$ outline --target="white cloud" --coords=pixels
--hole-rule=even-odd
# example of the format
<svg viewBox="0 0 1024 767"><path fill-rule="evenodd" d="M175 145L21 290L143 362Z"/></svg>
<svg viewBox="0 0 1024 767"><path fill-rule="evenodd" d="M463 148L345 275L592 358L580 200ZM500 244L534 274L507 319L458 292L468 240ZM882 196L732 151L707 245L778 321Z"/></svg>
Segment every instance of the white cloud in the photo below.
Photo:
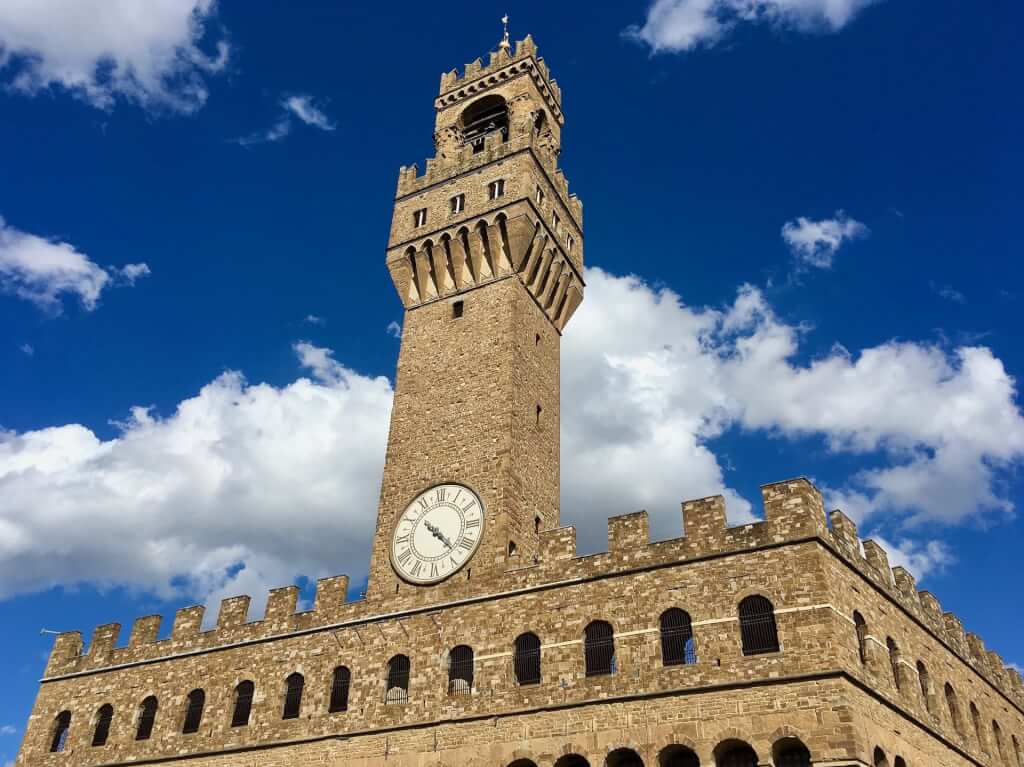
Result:
<svg viewBox="0 0 1024 767"><path fill-rule="evenodd" d="M12 725L2 725L0 728L0 736L7 736L16 734L19 731Z"/></svg>
<svg viewBox="0 0 1024 767"><path fill-rule="evenodd" d="M967 301L965 294L949 286L940 285L930 281L929 285L932 291L942 298L954 303L966 303Z"/></svg>
<svg viewBox="0 0 1024 767"><path fill-rule="evenodd" d="M0 290L30 301L46 311L58 314L62 311L62 296L76 295L88 311L94 310L103 290L113 282L120 281L130 285L140 277L150 273L147 264L130 264L119 269L104 269L67 243L23 232L9 225L0 216Z"/></svg>
<svg viewBox="0 0 1024 767"><path fill-rule="evenodd" d="M315 325L322 325L326 323L325 319L319 316L312 314L308 314L304 319L304 323Z"/></svg>
<svg viewBox="0 0 1024 767"><path fill-rule="evenodd" d="M890 567L902 566L912 574L916 580L921 580L933 573L943 571L957 561L949 547L943 542L934 540L921 543L910 540L901 540L897 543L892 543L876 535L872 538L887 552Z"/></svg>
<svg viewBox="0 0 1024 767"><path fill-rule="evenodd" d="M19 346L19 350L28 356L33 356L35 352L34 348L31 344L25 343Z"/></svg>
<svg viewBox="0 0 1024 767"><path fill-rule="evenodd" d="M400 324L395 321L391 321L388 325L386 329L387 333L396 339L400 339L402 335L402 328Z"/></svg>
<svg viewBox="0 0 1024 767"><path fill-rule="evenodd" d="M836 211L835 218L815 221L802 217L784 224L781 234L793 254L802 265L825 269L831 268L836 254L844 242L867 236L870 232L865 225L847 216L843 210Z"/></svg>
<svg viewBox="0 0 1024 767"><path fill-rule="evenodd" d="M344 571L356 576L365 572L375 516L392 393L388 380L357 375L333 360L329 351L299 342L294 350L313 375L280 388L247 384L238 373L224 373L164 419L139 406L115 438L104 440L82 425L73 424L17 434L0 432L0 595L6 596L58 584L123 584L175 598L250 593L258 601L267 585L291 583L300 572L314 577Z"/></svg>
<svg viewBox="0 0 1024 767"><path fill-rule="evenodd" d="M240 145L245 147L258 144L276 142L282 140L291 133L293 126L293 117L297 117L302 123L326 131L334 131L336 126L319 108L315 106L311 96L303 94L285 96L280 102L281 114L270 127L264 131L260 131L232 140Z"/></svg>
<svg viewBox="0 0 1024 767"><path fill-rule="evenodd" d="M205 78L226 68L229 49L222 39L207 53L201 46L216 9L216 0L147 0L144 4L103 0L6 0L0 4L0 74L14 90L30 94L55 86L65 88L94 106L109 110L120 96L148 108L190 112L202 107L208 96Z"/></svg>
<svg viewBox="0 0 1024 767"><path fill-rule="evenodd" d="M629 27L625 32L626 36L648 45L655 52L673 52L688 51L700 47L710 47L724 40L738 25L764 23L780 28L797 30L803 32L836 32L852 20L855 15L879 0L655 0L643 24Z"/></svg>
<svg viewBox="0 0 1024 767"><path fill-rule="evenodd" d="M940 543L911 541L909 525L921 520L952 524L972 516L1012 510L1003 481L1006 469L1024 454L1024 421L1015 403L1015 384L988 348L966 347L949 352L934 346L893 341L854 354L840 348L810 362L799 362L803 329L780 320L759 291L745 285L724 308L690 308L669 290L591 268L586 273L589 294L563 338L562 465L563 521L577 524L583 550L603 548L606 516L647 508L656 537L680 534L680 501L723 491L734 523L750 518L752 506L731 487L713 439L731 428L788 437L823 437L827 450L866 456L871 467L826 492L860 520L867 536L880 529L891 535L890 554L922 576L950 563L950 552ZM337 361L330 350L302 340L293 349L310 376L281 387L247 384L239 373L224 373L164 418L143 407L134 408L116 438L104 439L78 423L0 436L0 589L5 596L61 584L125 585L173 598L215 598L241 592L253 595L257 612L266 587L340 571L364 578L375 519L392 395L387 379L362 376ZM780 478L756 476L757 466L738 467L755 482Z"/></svg>

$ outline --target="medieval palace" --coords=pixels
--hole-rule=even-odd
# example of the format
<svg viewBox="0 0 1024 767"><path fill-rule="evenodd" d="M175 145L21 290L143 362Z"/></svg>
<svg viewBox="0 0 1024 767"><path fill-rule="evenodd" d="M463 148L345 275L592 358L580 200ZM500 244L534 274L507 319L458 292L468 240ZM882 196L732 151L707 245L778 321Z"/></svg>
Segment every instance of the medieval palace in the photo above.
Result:
<svg viewBox="0 0 1024 767"><path fill-rule="evenodd" d="M347 576L319 580L312 609L299 612L295 585L272 590L262 619L249 621L247 595L222 601L213 629L203 630L203 606L179 609L168 638L159 638L160 616L140 617L122 641L118 624L98 626L86 647L78 631L56 637L15 767L119 766L170 763L204 767L325 765L335 767L1024 767L1024 682L924 590L839 512L826 513L818 490L804 478L763 486L764 522L729 528L721 496L684 502L677 539L651 543L644 511L608 520L608 552L578 558L574 528L561 526L559 504L560 336L584 297L582 207L558 167L563 116L561 92L530 36L512 46L506 36L495 53L442 76L434 107L436 157L400 170L385 261L405 310L389 436L366 597L349 603Z"/></svg>

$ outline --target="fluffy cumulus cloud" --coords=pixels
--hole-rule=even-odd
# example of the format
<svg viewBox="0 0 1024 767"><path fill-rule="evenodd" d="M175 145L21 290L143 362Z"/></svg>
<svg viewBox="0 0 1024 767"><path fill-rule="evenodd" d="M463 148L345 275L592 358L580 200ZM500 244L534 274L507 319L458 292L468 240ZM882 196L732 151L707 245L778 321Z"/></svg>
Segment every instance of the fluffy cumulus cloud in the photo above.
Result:
<svg viewBox="0 0 1024 767"><path fill-rule="evenodd" d="M801 266L828 269L832 267L836 255L844 243L867 236L870 232L864 224L849 217L844 211L840 210L830 219L816 220L800 217L783 225L781 232L782 237Z"/></svg>
<svg viewBox="0 0 1024 767"><path fill-rule="evenodd" d="M306 125L325 131L334 131L337 126L314 102L311 96L304 94L285 96L279 103L280 115L269 128L235 139L234 142L242 146L249 146L264 143L281 141L292 132L295 118Z"/></svg>
<svg viewBox="0 0 1024 767"><path fill-rule="evenodd" d="M143 263L130 264L119 268L103 268L68 243L42 237L21 231L9 225L0 216L0 290L30 301L45 311L57 314L61 312L65 295L77 297L87 311L94 310L104 289L115 284L133 284L141 277L150 274L149 267Z"/></svg>
<svg viewBox="0 0 1024 767"><path fill-rule="evenodd" d="M109 109L120 97L150 108L192 113L204 104L208 95L206 79L226 68L229 50L225 40L208 41L208 28L216 10L216 0L148 0L144 3L101 0L6 0L0 4L0 77L12 88L30 95L52 86L67 89L96 107Z"/></svg>
<svg viewBox="0 0 1024 767"><path fill-rule="evenodd" d="M952 553L940 543L918 540L914 522L955 523L971 516L1012 509L1001 489L1002 472L1024 454L1024 421L1016 405L1014 383L990 350L976 346L951 350L897 341L852 353L840 348L809 362L801 352L804 330L779 318L758 289L744 285L725 307L689 307L672 290L592 268L587 271L588 295L563 339L562 467L563 521L578 526L582 549L602 548L606 517L646 507L658 538L680 534L680 500L723 492L733 523L750 519L756 509L730 486L714 439L728 430L768 432L782 438L815 437L835 452L865 456L868 468L826 492L864 525L890 534L892 558L922 576L949 564ZM224 373L166 416L136 407L111 439L77 423L0 436L0 596L64 584L126 585L174 598L215 599L235 593L251 593L256 612L267 587L336 572L364 577L377 504L393 389L386 379L362 376L337 361L330 350L302 341L293 348L306 375L282 387L247 383L239 373Z"/></svg>
<svg viewBox="0 0 1024 767"><path fill-rule="evenodd" d="M765 24L805 32L835 32L845 26L862 10L879 0L655 0L643 24L629 27L625 35L650 47L653 52L677 52L712 46L724 40L739 24Z"/></svg>
<svg viewBox="0 0 1024 767"><path fill-rule="evenodd" d="M300 362L311 374L281 388L248 383L237 373L224 373L164 418L143 407L134 408L117 436L105 440L83 425L71 424L18 434L0 431L0 593L4 596L57 584L125 584L169 597L202 598L249 592L258 600L267 585L290 583L300 573L317 576L344 570L356 575L365 572L383 461L392 391L387 379L361 376L335 362L329 351L302 342L294 347Z"/></svg>

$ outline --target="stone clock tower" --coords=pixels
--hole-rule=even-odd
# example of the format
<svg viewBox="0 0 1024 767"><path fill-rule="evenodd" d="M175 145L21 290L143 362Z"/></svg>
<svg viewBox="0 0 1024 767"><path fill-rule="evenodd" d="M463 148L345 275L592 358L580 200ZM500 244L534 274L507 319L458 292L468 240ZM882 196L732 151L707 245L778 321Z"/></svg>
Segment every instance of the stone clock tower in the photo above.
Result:
<svg viewBox="0 0 1024 767"><path fill-rule="evenodd" d="M533 564L541 531L559 526L559 349L561 332L583 298L582 206L558 168L562 125L561 92L529 36L511 49L507 36L486 64L478 60L442 76L435 108L435 155L420 174L416 166L401 168L387 252L387 265L405 309L395 394L367 597L430 602L489 592L500 572Z"/></svg>

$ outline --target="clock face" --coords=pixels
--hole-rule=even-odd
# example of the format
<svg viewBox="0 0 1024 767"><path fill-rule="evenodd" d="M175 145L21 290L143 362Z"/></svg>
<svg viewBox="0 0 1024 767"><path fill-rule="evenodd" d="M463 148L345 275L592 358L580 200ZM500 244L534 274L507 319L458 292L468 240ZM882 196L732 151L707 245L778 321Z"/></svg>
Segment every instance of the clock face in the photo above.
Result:
<svg viewBox="0 0 1024 767"><path fill-rule="evenodd" d="M402 578L415 584L429 584L441 581L458 571L474 554L480 542L484 525L484 509L480 498L469 488L459 484L442 484L424 491L409 504L400 516L393 535L391 550L392 566Z"/></svg>

